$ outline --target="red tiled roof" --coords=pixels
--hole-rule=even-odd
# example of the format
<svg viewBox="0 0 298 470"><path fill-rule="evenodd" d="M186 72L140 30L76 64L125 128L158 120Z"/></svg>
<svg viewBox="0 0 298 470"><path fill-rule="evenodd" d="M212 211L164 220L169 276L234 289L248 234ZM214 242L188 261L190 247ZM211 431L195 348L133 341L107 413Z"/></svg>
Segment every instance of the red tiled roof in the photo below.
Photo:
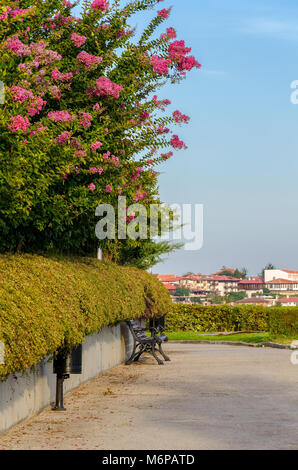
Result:
<svg viewBox="0 0 298 470"><path fill-rule="evenodd" d="M254 280L250 279L246 279L240 280L239 284L264 284L264 280L261 278L259 278Z"/></svg>
<svg viewBox="0 0 298 470"><path fill-rule="evenodd" d="M179 276L175 275L163 275L155 274L156 277L162 282L174 282L179 280L180 278Z"/></svg>
<svg viewBox="0 0 298 470"><path fill-rule="evenodd" d="M297 302L298 304L298 297L290 297L288 298L284 298L278 299L278 302L281 303L286 303Z"/></svg>
<svg viewBox="0 0 298 470"><path fill-rule="evenodd" d="M293 273L298 274L298 271L292 270L282 269L279 271L283 271L289 273Z"/></svg>
<svg viewBox="0 0 298 470"><path fill-rule="evenodd" d="M274 280L268 281L267 280L266 284L297 284L297 281L296 281L285 279L284 279L279 278Z"/></svg>
<svg viewBox="0 0 298 470"><path fill-rule="evenodd" d="M213 275L209 275L211 276L206 276L205 280L210 280L226 282L235 282L239 283L240 279L232 277L227 276Z"/></svg>
<svg viewBox="0 0 298 470"><path fill-rule="evenodd" d="M163 284L166 289L170 291L171 290L176 290L177 288L177 286L175 286L169 283L165 283Z"/></svg>

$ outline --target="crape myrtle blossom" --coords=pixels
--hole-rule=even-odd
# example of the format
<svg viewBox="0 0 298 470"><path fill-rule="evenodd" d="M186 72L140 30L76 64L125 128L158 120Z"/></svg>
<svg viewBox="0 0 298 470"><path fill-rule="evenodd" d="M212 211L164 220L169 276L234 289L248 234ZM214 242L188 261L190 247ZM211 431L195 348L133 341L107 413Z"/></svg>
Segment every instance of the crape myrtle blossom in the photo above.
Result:
<svg viewBox="0 0 298 470"><path fill-rule="evenodd" d="M163 9L159 11L158 12L158 16L165 18L165 19L168 18L170 11L170 9L166 10L168 9Z"/></svg>
<svg viewBox="0 0 298 470"><path fill-rule="evenodd" d="M187 124L189 121L190 119L191 118L181 113L181 112L177 110L173 112L173 117L176 123L183 123Z"/></svg>
<svg viewBox="0 0 298 470"><path fill-rule="evenodd" d="M97 65L101 63L103 59L102 58L102 57L89 54L87 52L83 51L78 54L77 59L81 64L85 65L85 68L88 69L92 68L93 69L97 68Z"/></svg>
<svg viewBox="0 0 298 470"><path fill-rule="evenodd" d="M93 8L95 10L99 10L103 12L109 8L109 2L106 0L94 0L92 4L91 3L91 8Z"/></svg>
<svg viewBox="0 0 298 470"><path fill-rule="evenodd" d="M115 98L119 98L120 93L123 89L123 86L112 82L109 78L105 77L101 77L95 81L95 88L91 91L97 96L112 96Z"/></svg>
<svg viewBox="0 0 298 470"><path fill-rule="evenodd" d="M69 140L73 133L66 131L57 136L59 137L57 137L56 141L55 138L53 141L59 145L65 145Z"/></svg>
<svg viewBox="0 0 298 470"><path fill-rule="evenodd" d="M51 73L51 77L56 81L69 81L73 78L73 74L70 72L66 73L62 73L58 70L57 69L53 69Z"/></svg>
<svg viewBox="0 0 298 470"><path fill-rule="evenodd" d="M87 37L83 36L80 36L80 35L76 33L72 33L71 38L72 42L74 43L75 47L80 47L86 43Z"/></svg>
<svg viewBox="0 0 298 470"><path fill-rule="evenodd" d="M75 115L71 114L67 111L52 111L48 113L48 117L51 121L58 122L70 122L75 120Z"/></svg>
<svg viewBox="0 0 298 470"><path fill-rule="evenodd" d="M43 107L46 106L47 102L42 99L41 97L37 96L33 96L29 103L27 107L27 111L29 116L35 116L35 115L40 113L41 112Z"/></svg>
<svg viewBox="0 0 298 470"><path fill-rule="evenodd" d="M6 126L13 132L17 132L19 130L20 130L26 133L31 124L27 116L24 117L20 115L16 115L18 116L12 117L10 119L11 123Z"/></svg>
<svg viewBox="0 0 298 470"><path fill-rule="evenodd" d="M143 169L140 167L138 167L136 172L135 174L131 179L131 181L137 180L140 176L140 174Z"/></svg>
<svg viewBox="0 0 298 470"><path fill-rule="evenodd" d="M143 199L147 196L147 193L145 192L140 192L136 193L136 194L134 198L134 201L135 203Z"/></svg>
<svg viewBox="0 0 298 470"><path fill-rule="evenodd" d="M165 127L161 125L161 126L158 127L157 131L159 134L163 134L171 132L170 131L170 129Z"/></svg>
<svg viewBox="0 0 298 470"><path fill-rule="evenodd" d="M162 111L165 111L165 106L167 106L171 104L171 101L167 99L163 100L159 100L157 99L157 95L154 95L152 100L156 107Z"/></svg>
<svg viewBox="0 0 298 470"><path fill-rule="evenodd" d="M50 86L49 88L49 92L52 98L59 99L61 99L62 94L60 90L57 86Z"/></svg>
<svg viewBox="0 0 298 470"><path fill-rule="evenodd" d="M179 149L179 150L183 148L185 149L187 148L184 142L180 140L178 136L177 135L173 135L172 140L171 138L171 143L173 147L177 150Z"/></svg>
<svg viewBox="0 0 298 470"><path fill-rule="evenodd" d="M87 128L89 128L91 125L91 121L92 123L93 117L88 113L80 112L80 119L79 124L84 127Z"/></svg>
<svg viewBox="0 0 298 470"><path fill-rule="evenodd" d="M168 40L175 39L176 37L176 30L172 27L168 28L167 27L166 33L162 34L161 37L163 39Z"/></svg>
<svg viewBox="0 0 298 470"><path fill-rule="evenodd" d="M95 174L99 174L100 176L103 172L103 168L101 167L90 167L89 169L90 173Z"/></svg>
<svg viewBox="0 0 298 470"><path fill-rule="evenodd" d="M200 68L201 66L192 55L187 57L187 54L191 52L191 48L185 46L185 42L183 40L179 41L175 41L169 45L169 58L177 63L177 67L180 72L184 72L184 70L190 71L194 67Z"/></svg>
<svg viewBox="0 0 298 470"><path fill-rule="evenodd" d="M107 193L111 193L112 191L112 187L109 183L109 185L106 185L105 190Z"/></svg>
<svg viewBox="0 0 298 470"><path fill-rule="evenodd" d="M88 188L92 191L93 191L97 188L96 187L92 182L91 184L89 184Z"/></svg>
<svg viewBox="0 0 298 470"><path fill-rule="evenodd" d="M14 101L18 102L23 103L30 98L34 97L32 91L22 88L18 86L12 86L10 89L11 94L12 92L12 97Z"/></svg>
<svg viewBox="0 0 298 470"><path fill-rule="evenodd" d="M6 49L10 50L20 57L25 56L35 55L34 60L30 64L31 66L36 68L40 66L49 65L57 61L61 61L62 56L56 52L50 49L46 49L47 44L45 41L41 41L27 45L20 40L17 35L15 35L7 39L6 44Z"/></svg>
<svg viewBox="0 0 298 470"><path fill-rule="evenodd" d="M0 15L0 21L9 19L8 18L8 17L13 18L20 16L22 17L29 13L31 9L23 9L19 8L13 9L9 6L5 6L4 8L3 6L3 11ZM23 17L18 20L23 21Z"/></svg>
<svg viewBox="0 0 298 470"><path fill-rule="evenodd" d="M154 55L150 60L151 63L155 72L161 75L164 74L166 74L165 75L169 73L169 67L171 64L171 60L169 59L165 59L156 55Z"/></svg>
<svg viewBox="0 0 298 470"><path fill-rule="evenodd" d="M92 152L96 152L102 145L103 144L99 141L97 141L91 144L91 148Z"/></svg>

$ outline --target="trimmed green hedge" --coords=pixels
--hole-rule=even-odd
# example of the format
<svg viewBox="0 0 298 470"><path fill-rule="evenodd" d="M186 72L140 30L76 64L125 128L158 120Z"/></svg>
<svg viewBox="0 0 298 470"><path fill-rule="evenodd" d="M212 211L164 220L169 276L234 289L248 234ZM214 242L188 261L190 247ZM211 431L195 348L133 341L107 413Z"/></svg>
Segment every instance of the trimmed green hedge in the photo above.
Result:
<svg viewBox="0 0 298 470"><path fill-rule="evenodd" d="M217 305L207 306L197 305L175 304L172 308L167 317L166 324L167 331L194 331L198 332L235 331L248 330L269 332L274 336L291 336L298 335L298 307L269 307L249 305L229 306L231 305Z"/></svg>
<svg viewBox="0 0 298 470"><path fill-rule="evenodd" d="M269 324L269 331L273 336L277 336L292 337L296 335L298 340L298 307L279 307L270 309Z"/></svg>
<svg viewBox="0 0 298 470"><path fill-rule="evenodd" d="M115 324L128 319L165 315L172 306L167 290L154 276L134 268L124 267L100 262L94 259L63 259L29 255L0 255L0 339L5 345L5 365L0 366L0 377L13 372L24 370L33 365L62 346L73 347L83 342L85 336L99 331L102 327Z"/></svg>

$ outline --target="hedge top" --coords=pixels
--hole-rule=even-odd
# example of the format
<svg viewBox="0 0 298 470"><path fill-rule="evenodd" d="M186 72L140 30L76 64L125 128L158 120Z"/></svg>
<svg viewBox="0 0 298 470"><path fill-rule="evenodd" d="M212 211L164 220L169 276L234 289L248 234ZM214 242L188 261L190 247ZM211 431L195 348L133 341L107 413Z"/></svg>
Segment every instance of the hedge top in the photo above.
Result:
<svg viewBox="0 0 298 470"><path fill-rule="evenodd" d="M71 347L82 343L85 337L98 331L105 326L112 325L128 319L164 315L171 309L170 296L163 286L154 276L134 268L104 263L88 258L78 259L50 258L34 255L0 255L0 340L5 344L5 365L0 366L0 377L32 366L64 345Z"/></svg>

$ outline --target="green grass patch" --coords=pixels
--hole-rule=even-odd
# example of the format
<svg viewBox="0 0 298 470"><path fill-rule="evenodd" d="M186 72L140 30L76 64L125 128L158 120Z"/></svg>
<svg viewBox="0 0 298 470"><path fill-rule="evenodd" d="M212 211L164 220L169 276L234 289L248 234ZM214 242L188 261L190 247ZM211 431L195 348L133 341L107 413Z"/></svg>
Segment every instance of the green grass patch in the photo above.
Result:
<svg viewBox="0 0 298 470"><path fill-rule="evenodd" d="M203 335L202 332L182 331L180 332L173 332L167 333L169 340L174 341L203 341L201 340L210 341L229 341L253 343L261 343L270 341L270 333L243 333L231 335Z"/></svg>

